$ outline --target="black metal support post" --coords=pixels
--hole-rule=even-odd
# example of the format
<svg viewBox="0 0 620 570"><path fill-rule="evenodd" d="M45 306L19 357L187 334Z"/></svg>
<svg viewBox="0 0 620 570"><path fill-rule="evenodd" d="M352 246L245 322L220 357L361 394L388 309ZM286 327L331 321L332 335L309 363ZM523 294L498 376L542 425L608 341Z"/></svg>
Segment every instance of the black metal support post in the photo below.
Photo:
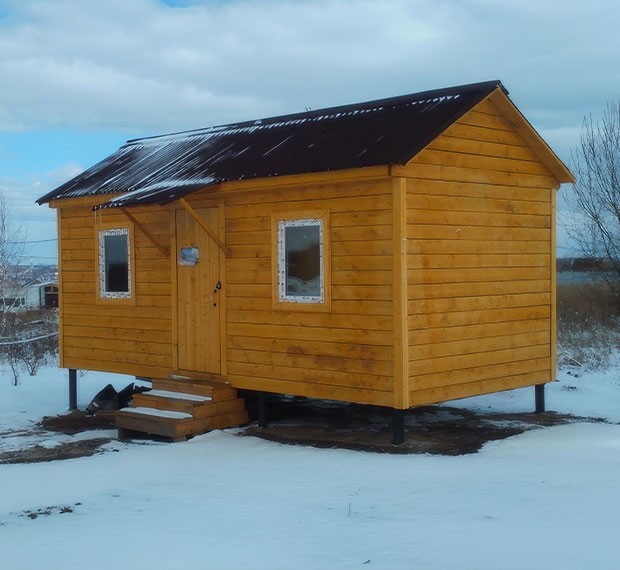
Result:
<svg viewBox="0 0 620 570"><path fill-rule="evenodd" d="M77 369L69 369L69 410L76 410L78 406L77 405Z"/></svg>
<svg viewBox="0 0 620 570"><path fill-rule="evenodd" d="M405 438L404 431L404 423L405 411L398 409L394 409L392 419L392 442L395 446L404 443Z"/></svg>
<svg viewBox="0 0 620 570"><path fill-rule="evenodd" d="M268 423L267 414L266 394L263 392L258 392L257 402L258 408L258 424L262 427L266 427Z"/></svg>
<svg viewBox="0 0 620 570"><path fill-rule="evenodd" d="M535 413L541 413L545 412L545 384L535 385Z"/></svg>

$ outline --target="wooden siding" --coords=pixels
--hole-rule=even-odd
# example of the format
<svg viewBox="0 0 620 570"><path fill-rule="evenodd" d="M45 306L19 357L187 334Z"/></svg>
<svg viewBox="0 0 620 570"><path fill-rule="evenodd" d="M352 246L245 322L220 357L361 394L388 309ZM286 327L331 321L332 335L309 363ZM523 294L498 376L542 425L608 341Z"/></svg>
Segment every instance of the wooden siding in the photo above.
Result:
<svg viewBox="0 0 620 570"><path fill-rule="evenodd" d="M392 406L394 402L394 332L392 238L392 183L390 177L379 180L313 184L284 187L263 188L254 193L223 190L220 196L225 205L226 225L225 242L231 254L226 260L227 334L227 377L234 387ZM331 269L331 295L330 310L311 305L275 303L272 269L273 240L272 229L273 219L306 212L327 212ZM193 208L202 206L201 198L199 194L190 200Z"/></svg>
<svg viewBox="0 0 620 570"><path fill-rule="evenodd" d="M165 256L139 228L135 227L133 231L135 260L134 302L130 304L109 299L97 304L96 296L99 283L96 251L97 243L94 229L99 224L114 224L124 228L132 224L122 212L111 210L93 213L90 206L84 207L59 207L60 231L59 262L61 270L61 362L63 367L90 370L101 370L136 375L161 375L172 370L171 303L171 269L170 258ZM162 244L169 245L171 240L170 211L159 208L132 208L132 214L138 222Z"/></svg>
<svg viewBox="0 0 620 570"><path fill-rule="evenodd" d="M553 379L555 366L552 345L554 339L553 242L554 229L553 194L559 184L510 124L490 101L485 101L463 117L419 154L407 167L395 169L396 173L407 176L408 299L409 381L409 406L421 405L546 382Z"/></svg>

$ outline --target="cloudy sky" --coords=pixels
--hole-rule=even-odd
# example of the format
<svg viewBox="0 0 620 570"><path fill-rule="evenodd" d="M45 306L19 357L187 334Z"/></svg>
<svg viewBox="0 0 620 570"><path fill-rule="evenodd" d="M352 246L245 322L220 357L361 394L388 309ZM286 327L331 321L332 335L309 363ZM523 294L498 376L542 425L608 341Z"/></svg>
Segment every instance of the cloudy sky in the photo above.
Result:
<svg viewBox="0 0 620 570"><path fill-rule="evenodd" d="M501 79L518 107L567 164L586 114L600 115L607 102L620 98L620 33L620 3L613 0L399 0L107 0L100 3L81 0L0 0L0 184L16 220L26 227L31 242L55 238L55 218L48 208L34 205L36 198L109 154L131 138L355 102L478 81ZM54 261L55 242L31 243L28 253L32 261Z"/></svg>

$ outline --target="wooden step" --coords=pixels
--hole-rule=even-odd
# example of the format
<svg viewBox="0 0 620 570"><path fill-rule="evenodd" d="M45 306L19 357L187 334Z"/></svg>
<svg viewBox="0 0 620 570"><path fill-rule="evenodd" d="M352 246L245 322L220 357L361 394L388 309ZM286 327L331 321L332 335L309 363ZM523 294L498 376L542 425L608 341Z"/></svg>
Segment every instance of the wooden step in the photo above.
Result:
<svg viewBox="0 0 620 570"><path fill-rule="evenodd" d="M148 407L163 410L170 410L188 413L195 418L202 418L242 411L245 410L245 400L238 398L219 401L214 401L209 397L190 394L158 390L153 390L134 395L133 402L133 406Z"/></svg>
<svg viewBox="0 0 620 570"><path fill-rule="evenodd" d="M165 379L152 379L152 383L153 389L158 390L187 393L211 397L213 401L221 401L237 398L237 391L229 385L196 380L186 379L167 378Z"/></svg>
<svg viewBox="0 0 620 570"><path fill-rule="evenodd" d="M215 429L235 427L248 422L248 415L245 405L245 400L237 397L237 391L229 386L203 382L188 382L169 379L152 379L153 390L135 394L133 398L133 407L120 410L115 414L115 423L118 429L120 438L129 438L138 433L163 436L177 441Z"/></svg>
<svg viewBox="0 0 620 570"><path fill-rule="evenodd" d="M193 434L194 424L194 420L191 414L180 412L144 407L136 407L134 408L124 408L116 412L115 417L115 425L119 431L119 437L122 439L123 432L138 432L150 435L157 435L171 438L175 440L179 440L184 439L188 436Z"/></svg>

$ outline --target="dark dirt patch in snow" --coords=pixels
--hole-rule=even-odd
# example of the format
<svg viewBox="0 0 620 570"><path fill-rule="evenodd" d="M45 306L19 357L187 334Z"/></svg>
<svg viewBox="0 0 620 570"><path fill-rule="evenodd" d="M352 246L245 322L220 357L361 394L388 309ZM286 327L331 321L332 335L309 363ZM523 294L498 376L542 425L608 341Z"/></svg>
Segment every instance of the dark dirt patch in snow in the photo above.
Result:
<svg viewBox="0 0 620 570"><path fill-rule="evenodd" d="M0 464L34 463L77 458L89 456L102 451L101 447L111 441L111 437L94 437L68 441L59 441L53 446L37 444L28 446L21 449L0 452ZM113 427L113 421L108 417L91 416L79 411L64 415L45 417L30 431L22 430L13 434L19 436L42 436L48 434L53 438L53 433L60 433L71 436L93 430L109 429ZM12 434L9 432L1 435L7 436Z"/></svg>
<svg viewBox="0 0 620 570"><path fill-rule="evenodd" d="M308 445L327 448L335 447L386 453L456 455L476 453L486 442L502 439L519 434L531 429L580 421L598 421L591 418L583 418L551 412L539 413L483 413L441 405L417 408L405 411L405 442L398 446L391 443L392 412L388 409L361 405L310 400L295 400L270 406L267 426L250 425L243 430L243 435L254 436L283 443Z"/></svg>
<svg viewBox="0 0 620 570"><path fill-rule="evenodd" d="M50 448L45 446L37 445L24 449L0 453L0 464L11 464L34 463L77 458L90 456L100 451L101 446L111 441L110 438L95 438L91 439L62 443Z"/></svg>
<svg viewBox="0 0 620 570"><path fill-rule="evenodd" d="M114 425L114 420L112 416L106 416L101 414L95 415L86 414L80 411L75 411L68 414L55 416L45 416L37 425L44 430L62 433L72 435L89 430L98 429L111 429Z"/></svg>

